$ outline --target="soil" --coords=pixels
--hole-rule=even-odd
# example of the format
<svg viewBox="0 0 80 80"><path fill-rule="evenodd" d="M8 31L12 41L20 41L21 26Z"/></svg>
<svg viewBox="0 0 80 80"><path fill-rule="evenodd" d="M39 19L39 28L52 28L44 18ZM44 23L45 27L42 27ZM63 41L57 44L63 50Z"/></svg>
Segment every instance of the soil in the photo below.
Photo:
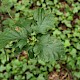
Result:
<svg viewBox="0 0 80 80"><path fill-rule="evenodd" d="M49 74L49 76L48 80L73 80L73 79L70 72L65 68L63 67L61 67L60 72L54 71Z"/></svg>

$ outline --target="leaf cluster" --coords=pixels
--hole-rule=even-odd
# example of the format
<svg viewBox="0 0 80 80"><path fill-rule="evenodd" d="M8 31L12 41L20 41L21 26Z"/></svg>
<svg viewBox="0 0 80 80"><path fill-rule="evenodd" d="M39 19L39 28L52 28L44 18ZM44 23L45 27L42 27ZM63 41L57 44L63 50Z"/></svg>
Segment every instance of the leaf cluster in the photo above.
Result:
<svg viewBox="0 0 80 80"><path fill-rule="evenodd" d="M0 44L1 48L4 47L5 47L5 51L6 51L10 52L7 56L7 60L9 56L10 53L10 59L14 54L18 54L23 50L27 50L28 53L30 58L31 58L34 56L36 60L36 58L41 59L40 63L44 64L43 60L46 58L47 61L53 59L58 59L58 61L60 65L65 63L65 67L71 72L73 76L73 80L80 80L80 75L79 77L80 71L80 67L79 69L80 63L80 27L79 29L80 23L80 0L1 0L0 9L0 17L1 23L0 21L1 26L0 28L0 32L2 39L0 37ZM5 55L8 53L6 53L3 55L1 54L0 62L4 63L6 61L6 57ZM62 47L61 42L64 44L66 54L63 55ZM19 75L19 79L21 79L23 75ZM11 52L11 47L13 51L14 51L15 48L15 53ZM37 8L43 8L42 10L40 9L36 11ZM50 62L47 62L48 66L50 66ZM10 50L6 50L6 48L9 48ZM6 38L2 37L3 34ZM61 52L60 53L58 52L60 49ZM34 77L32 80L36 80ZM0 76L1 76L4 74L2 73ZM4 68L4 65L1 67ZM4 79L4 76L1 78ZM1 30L3 31L5 32L1 32ZM52 54L52 56L50 55L48 54ZM49 57L45 57L48 55ZM12 63L16 63L16 60L15 62ZM55 43L54 44L54 45L51 44ZM8 44L7 45L7 46L4 45ZM53 46L56 45L56 47ZM49 58L50 56L52 58ZM58 64L58 63L56 64L57 66ZM47 69L46 72L48 72ZM5 35L8 34L7 36ZM21 36L24 35L26 36ZM4 60L3 57L3 56L4 56ZM18 73L20 72L15 72ZM42 76L44 75L39 75ZM57 50L58 48L59 50ZM43 53L43 57L42 55ZM12 60L14 60L13 58ZM5 73L4 75L6 75ZM16 76L15 74L14 76ZM24 78L22 79L24 80ZM42 78L40 79L42 80ZM26 33L23 33L24 32ZM59 41L60 40L62 41ZM55 49L52 49L53 48ZM52 61L53 63L53 60ZM7 65L7 62L6 63ZM5 66L6 68L6 65ZM10 74L11 76L11 73Z"/></svg>

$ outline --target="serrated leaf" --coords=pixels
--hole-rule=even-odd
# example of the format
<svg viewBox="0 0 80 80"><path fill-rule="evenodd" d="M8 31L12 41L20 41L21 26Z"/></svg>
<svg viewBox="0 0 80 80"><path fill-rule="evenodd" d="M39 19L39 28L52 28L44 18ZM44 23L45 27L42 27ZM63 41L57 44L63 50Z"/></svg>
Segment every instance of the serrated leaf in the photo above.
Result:
<svg viewBox="0 0 80 80"><path fill-rule="evenodd" d="M38 9L34 15L34 19L37 21L37 25L35 27L35 24L32 28L34 32L35 31L38 33L42 33L43 34L47 32L49 30L53 28L55 20L53 14L47 14L46 16L43 9Z"/></svg>
<svg viewBox="0 0 80 80"><path fill-rule="evenodd" d="M17 22L16 24L17 26L25 28L28 32L31 32L32 31L30 26L32 22L32 20L23 18L20 18Z"/></svg>
<svg viewBox="0 0 80 80"><path fill-rule="evenodd" d="M16 25L20 27L29 27L32 21L29 19L21 18L17 21Z"/></svg>
<svg viewBox="0 0 80 80"><path fill-rule="evenodd" d="M23 39L23 40L27 38L27 33L25 29L23 28L18 32L15 30L7 29L3 32L0 34L0 49L6 46L7 43L14 40L19 40Z"/></svg>
<svg viewBox="0 0 80 80"><path fill-rule="evenodd" d="M43 19L44 19L44 15L45 15L44 9L40 8L41 9L37 9L34 13L34 18L37 22L38 26L39 25L41 24Z"/></svg>
<svg viewBox="0 0 80 80"><path fill-rule="evenodd" d="M60 58L58 57L62 57L64 54L64 48L61 42L61 41L55 39L49 35L45 35L41 37L40 36L39 42L37 42L36 46L35 44L33 51L34 49L34 53L37 53L39 58L40 59L46 61L56 60Z"/></svg>
<svg viewBox="0 0 80 80"><path fill-rule="evenodd" d="M21 49L27 44L27 40L20 40L17 44L17 46Z"/></svg>

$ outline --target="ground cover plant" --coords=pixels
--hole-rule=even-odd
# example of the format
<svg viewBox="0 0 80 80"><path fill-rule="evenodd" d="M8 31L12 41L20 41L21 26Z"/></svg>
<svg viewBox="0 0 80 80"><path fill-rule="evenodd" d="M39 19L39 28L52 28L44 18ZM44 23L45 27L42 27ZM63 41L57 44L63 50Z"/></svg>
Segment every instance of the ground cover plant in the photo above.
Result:
<svg viewBox="0 0 80 80"><path fill-rule="evenodd" d="M0 3L0 80L79 80L80 78L80 67L79 69L80 63L80 27L79 29L80 23L80 0L1 0Z"/></svg>

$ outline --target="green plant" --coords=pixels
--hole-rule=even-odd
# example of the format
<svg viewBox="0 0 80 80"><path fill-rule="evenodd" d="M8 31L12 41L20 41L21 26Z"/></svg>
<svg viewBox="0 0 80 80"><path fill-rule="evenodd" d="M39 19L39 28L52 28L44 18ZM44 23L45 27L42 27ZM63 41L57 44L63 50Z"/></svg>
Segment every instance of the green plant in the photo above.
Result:
<svg viewBox="0 0 80 80"><path fill-rule="evenodd" d="M48 75L47 77L45 76L49 74L48 73L52 71L54 68L52 67L56 67L56 69L58 69L57 65L58 65L56 61L55 60L49 63L50 62L43 62L45 61L35 59L35 58L27 60L28 59L24 59L20 60L18 58L19 53L17 56L17 59L16 56L15 51L16 49L13 50L13 48L11 49L6 49L6 52L4 49L0 50L0 62L1 60L0 69L0 79L6 79L4 80L10 79L19 80L17 79L23 80L28 79L29 80L33 80L38 79L43 80L41 79L47 80L48 79Z"/></svg>
<svg viewBox="0 0 80 80"><path fill-rule="evenodd" d="M11 41L18 40L19 43L17 43L20 48L23 48L25 45L29 47L27 48L32 47L34 55L39 57L41 59L45 61L58 60L59 60L60 57L64 55L64 48L61 42L62 41L56 40L58 39L53 38L49 32L49 30L52 30L54 26L55 20L53 15L51 14L45 14L45 11L42 9L37 9L35 14L35 12L34 11L34 16L32 17L34 17L29 24L30 25L26 24L31 20L28 21L27 19L28 22L25 21L27 20L24 21L20 24L18 25L24 25L20 27L22 28L17 27L20 29L18 30L14 30L9 28L7 29L6 27L5 31L0 34L0 48L2 48L8 43ZM36 34L33 34L34 33ZM34 35L31 35L32 34Z"/></svg>
<svg viewBox="0 0 80 80"><path fill-rule="evenodd" d="M43 80L47 78L46 77L49 73L50 72L55 70L53 70L54 66L56 69L57 66L58 70L56 70L62 72L60 71L60 67L64 64L68 71L69 69L69 74L71 71L73 78L73 80L80 80L79 73L80 75L80 67L79 69L80 63L80 58L79 60L80 52L80 27L79 29L80 23L80 0L1 0L0 3L0 25L1 25L0 29L1 38L3 34L5 36L7 35L3 33L6 33L10 35L10 36L7 37L8 39L0 38L0 40L2 40L4 39L4 45L1 41L0 43L1 47L3 47L5 46L4 50L1 49L0 54L0 70L2 70L2 72L0 72L0 79L3 80L12 79L17 80L21 79L24 80L27 73L27 75L29 74L31 76L28 76L29 80L37 80L37 78ZM36 71L34 70L26 71L24 72L26 73L24 76L23 72L24 73L23 71L22 74L17 74L21 72L18 70L19 68L22 72L23 68L25 68L24 70L26 70L26 68L27 67L20 68L17 66L17 70L14 70L14 63L17 64L22 62L25 66L31 66L30 63L31 63L30 58L32 58L33 63L35 63L35 66L33 66L29 69L36 67L36 65L38 65L38 67ZM65 49L65 53L64 55L61 53L59 54L58 52L59 50L57 52L58 55L56 55L51 48L55 46L54 45L56 45L56 46L58 50L60 47L57 47L57 45L61 45L62 47L61 42L64 44ZM18 61L18 56L22 54L20 53L24 51L25 50L27 54L28 52L29 58L28 60L30 64L26 65L26 61L24 64L24 61L19 61L24 59L26 58L22 56L20 60L19 59ZM41 59L42 54L45 54L45 52L41 50L43 50L43 49L50 54L54 55L53 56L53 58L54 60L52 60L48 57L46 59L46 55L49 55L47 54L46 54L44 59L42 57ZM43 8L44 10L36 10L39 12L34 11L38 8ZM55 40L58 41L57 43L52 46L52 42L53 44ZM44 39L46 39L46 35L49 38L50 42ZM47 60L51 60L51 61L46 63L42 60L49 61ZM26 35L22 38L20 37L23 35ZM46 17L44 22L43 19L44 17ZM45 26L45 23L47 23L48 26ZM12 39L11 35L15 36ZM11 71L11 69L14 74L12 75ZM50 23L50 27L48 24L48 23ZM37 61L37 57L38 59L40 61ZM36 63L35 60L38 62L39 63ZM55 64L55 59L57 63ZM44 38L43 42L42 39L42 38ZM39 66L41 66L40 70L39 67ZM49 48L46 50L44 49ZM1 32L2 29L3 32ZM25 33L22 32L26 31L25 32ZM12 34L16 33L15 34L15 35ZM10 66L11 64L12 66L12 67ZM47 46L46 48L44 47ZM48 56L50 56L52 57L51 55ZM43 11L45 10L45 12ZM18 41L17 39L18 37ZM54 54L52 54L53 52ZM63 57L61 56L63 55ZM52 64L53 66L51 66ZM48 65L48 69L47 67ZM45 73L45 77L44 75ZM12 76L10 76L11 74ZM39 78L37 77L39 76ZM50 19L47 19L48 18ZM43 27L44 26L44 29ZM6 41L7 40L9 41ZM40 47L41 46L43 47ZM56 52L56 49L55 50ZM61 50L62 52L62 49ZM49 51L51 52L48 52ZM58 59L60 60L57 60ZM21 65L22 67L22 64ZM8 68L5 68L6 67ZM35 74L37 75L34 75ZM40 77L39 75L40 74Z"/></svg>

